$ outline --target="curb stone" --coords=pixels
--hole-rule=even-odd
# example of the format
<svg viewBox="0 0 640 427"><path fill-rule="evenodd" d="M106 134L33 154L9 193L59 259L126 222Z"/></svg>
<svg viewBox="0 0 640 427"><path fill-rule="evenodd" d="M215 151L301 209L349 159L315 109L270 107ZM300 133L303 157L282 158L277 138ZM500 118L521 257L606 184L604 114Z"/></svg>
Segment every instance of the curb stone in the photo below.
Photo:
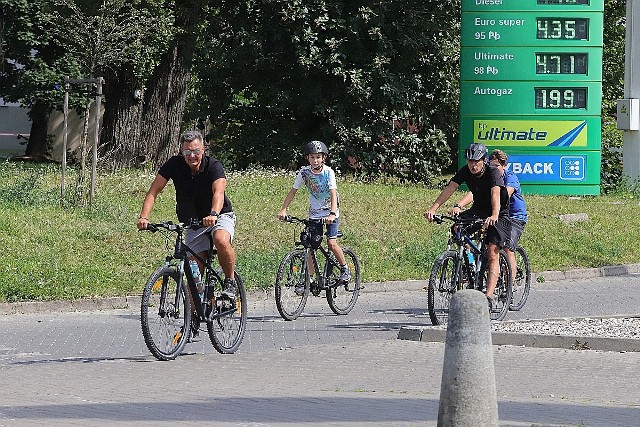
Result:
<svg viewBox="0 0 640 427"><path fill-rule="evenodd" d="M31 301L10 303L6 302L0 302L0 315L51 313L140 308L141 295L133 295L124 297L90 298L73 300L39 301ZM581 268L564 271L546 271L532 274L532 285L538 282L557 281L576 279L582 279L640 273L640 263L634 264L606 266L597 268ZM422 290L427 284L427 280L405 280L403 281L395 281L364 283L361 292L366 293L372 292L376 293L389 292ZM250 298L258 301L274 299L273 288L253 290L248 292Z"/></svg>
<svg viewBox="0 0 640 427"><path fill-rule="evenodd" d="M593 350L623 352L640 352L640 339L626 338L610 338L586 336L532 334L505 332L492 332L492 346L503 346L507 345L514 346L542 348L554 348L580 350ZM426 342L437 342L444 343L446 338L446 329L438 327L420 326L403 326L399 332L398 339Z"/></svg>

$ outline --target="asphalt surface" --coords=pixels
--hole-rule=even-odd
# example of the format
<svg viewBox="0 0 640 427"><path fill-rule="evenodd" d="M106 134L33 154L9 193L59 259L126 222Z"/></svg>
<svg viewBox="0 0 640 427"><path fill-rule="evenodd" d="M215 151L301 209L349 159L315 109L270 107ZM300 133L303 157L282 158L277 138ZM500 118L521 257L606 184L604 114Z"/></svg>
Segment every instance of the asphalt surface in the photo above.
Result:
<svg viewBox="0 0 640 427"><path fill-rule="evenodd" d="M248 331L237 354L220 356L212 347L205 332L173 362L157 362L145 347L140 328L138 297L58 303L0 304L0 426L131 426L194 425L235 426L436 426L445 344L436 338L424 338L436 328L430 327L423 282L396 282L367 285L352 313L346 316L334 316L323 298L310 298L303 316L291 323L280 319L271 295L250 294ZM552 348L543 340L494 345L494 358L500 426L640 426L640 352L624 350L612 339L604 350L573 350L569 347ZM639 265L612 268L542 273L544 282L534 282L527 304L521 312L509 312L505 321L581 317L640 316L640 282Z"/></svg>

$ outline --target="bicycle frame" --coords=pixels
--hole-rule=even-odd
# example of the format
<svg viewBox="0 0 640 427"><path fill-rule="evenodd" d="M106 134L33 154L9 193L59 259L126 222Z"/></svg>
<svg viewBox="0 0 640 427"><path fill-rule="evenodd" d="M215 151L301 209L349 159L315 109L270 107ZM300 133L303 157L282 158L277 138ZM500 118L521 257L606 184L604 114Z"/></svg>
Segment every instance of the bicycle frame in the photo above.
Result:
<svg viewBox="0 0 640 427"><path fill-rule="evenodd" d="M213 290L208 284L214 279L222 281L221 277L212 267L213 256L217 253L211 235L207 233L212 248L207 253L206 259L204 259L191 249L183 240L184 228L175 225L175 229L171 230L176 232L175 244L173 254L167 255L165 259L165 265L170 266L173 260L178 260L176 267L179 273L178 290L176 297L175 306L177 306L180 292L184 285L183 281L183 277L187 277L187 288L197 315L200 320L212 320L216 318L230 314L236 309L235 304L228 310L217 313L211 310L210 318L206 318L206 306L210 304ZM189 262L189 255L192 255L206 269L202 275L202 280L205 285L205 293L204 298L201 302L191 268L184 268Z"/></svg>
<svg viewBox="0 0 640 427"><path fill-rule="evenodd" d="M304 249L305 257L304 256L303 272L305 276L306 286L317 296L320 291L327 289L331 286L337 286L337 284L330 285L327 281L331 268L335 267L339 269L340 266L334 260L330 251L320 244L317 248L312 247L309 241L302 242L302 239L294 239L296 248ZM290 220L303 224L305 228L302 234L307 233L307 236L311 236L310 225L313 222L318 220L303 219L289 216ZM312 272L316 274L318 288L311 289L310 277ZM321 275L320 268L317 251L320 251L325 261ZM308 263L311 260L313 270L310 270ZM337 237L344 235L339 230Z"/></svg>
<svg viewBox="0 0 640 427"><path fill-rule="evenodd" d="M456 250L458 254L458 261L455 269L454 278L459 285L462 282L461 277L461 269L464 268L471 285L476 289L483 261L482 242L481 238L477 244L472 238L472 235L466 232L468 226L464 227L454 225L450 228L450 237L447 246L447 250ZM469 251L475 256L475 263L472 265L469 260Z"/></svg>
<svg viewBox="0 0 640 427"><path fill-rule="evenodd" d="M310 282L311 272L308 265L310 259L311 259L313 271L316 275L317 281L318 279L319 290L323 290L329 287L329 284L325 282L329 276L329 269L332 267L340 268L332 259L329 251L322 246L321 246L316 249L310 248L304 248L305 251L304 268L305 279L310 287ZM323 273L320 275L320 267L318 259L317 251L320 251L324 257L325 262L323 268Z"/></svg>

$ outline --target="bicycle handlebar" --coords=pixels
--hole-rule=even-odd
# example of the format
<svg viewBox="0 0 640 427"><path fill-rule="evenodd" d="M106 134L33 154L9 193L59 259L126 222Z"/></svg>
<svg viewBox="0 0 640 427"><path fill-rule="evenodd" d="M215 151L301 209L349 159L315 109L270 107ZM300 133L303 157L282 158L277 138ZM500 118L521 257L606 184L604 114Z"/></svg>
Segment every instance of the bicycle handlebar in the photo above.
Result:
<svg viewBox="0 0 640 427"><path fill-rule="evenodd" d="M448 220L455 223L462 224L469 224L482 223L485 221L481 218L462 218L458 216L438 215L433 215L433 221L439 224L443 224L444 220Z"/></svg>
<svg viewBox="0 0 640 427"><path fill-rule="evenodd" d="M202 220L191 220L190 224L180 223L174 223L171 221L165 221L157 223L148 223L146 228L138 231L149 231L153 233L157 232L161 228L165 229L169 231L181 231L185 229L197 229L203 227Z"/></svg>
<svg viewBox="0 0 640 427"><path fill-rule="evenodd" d="M321 220L323 219L301 218L296 217L294 216L288 215L281 221L285 222L294 223L294 222L301 223L307 225L310 223L319 222L323 221Z"/></svg>
<svg viewBox="0 0 640 427"><path fill-rule="evenodd" d="M281 221L286 222L292 223L296 222L306 224L308 221L308 219L304 219L289 215L288 215Z"/></svg>

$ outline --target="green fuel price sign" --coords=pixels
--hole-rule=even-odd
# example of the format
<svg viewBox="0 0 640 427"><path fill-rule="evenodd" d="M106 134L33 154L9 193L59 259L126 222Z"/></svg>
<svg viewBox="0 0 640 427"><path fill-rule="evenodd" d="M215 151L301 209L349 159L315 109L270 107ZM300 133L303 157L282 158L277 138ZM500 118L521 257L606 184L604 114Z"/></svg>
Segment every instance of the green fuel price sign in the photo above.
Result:
<svg viewBox="0 0 640 427"><path fill-rule="evenodd" d="M465 164L464 150L471 142L482 142L490 148L500 148L507 152L513 161L512 170L517 174L525 192L543 194L599 194L600 175L603 17L604 0L462 0L461 76L460 95L460 139L459 164Z"/></svg>
<svg viewBox="0 0 640 427"><path fill-rule="evenodd" d="M461 80L466 81L483 81L487 80L504 81L575 81L600 81L602 77L602 50L588 47L577 47L570 49L563 47L542 47L535 49L528 47L474 47L461 48L461 61L464 65L461 70Z"/></svg>

